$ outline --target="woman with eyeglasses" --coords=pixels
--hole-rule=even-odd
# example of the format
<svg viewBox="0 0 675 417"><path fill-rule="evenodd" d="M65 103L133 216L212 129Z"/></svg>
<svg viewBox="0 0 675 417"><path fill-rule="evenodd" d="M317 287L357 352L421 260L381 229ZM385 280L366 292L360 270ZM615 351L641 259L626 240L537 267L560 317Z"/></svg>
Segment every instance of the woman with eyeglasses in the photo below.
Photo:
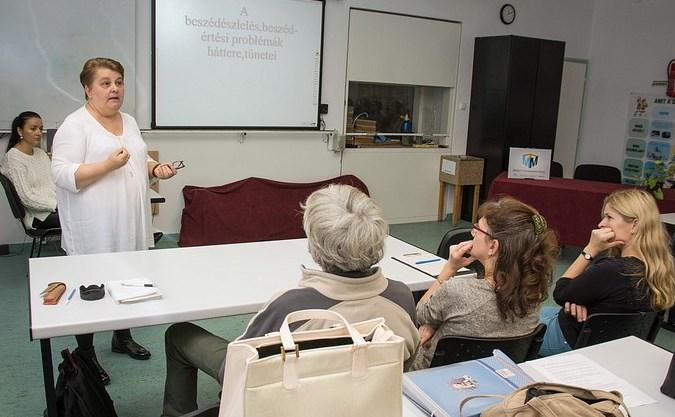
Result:
<svg viewBox="0 0 675 417"><path fill-rule="evenodd" d="M538 324L540 305L546 298L551 279L553 264L558 252L557 236L547 227L545 219L533 208L509 196L499 200L484 203L478 210L479 221L472 229L473 240L451 246L448 260L438 277L417 305L417 317L421 342L412 369L421 369L430 366L438 340L451 335L490 337L507 337L524 335L533 331ZM483 265L485 273L483 278L455 276L459 269L477 260Z"/></svg>
<svg viewBox="0 0 675 417"><path fill-rule="evenodd" d="M583 323L591 313L622 313L656 311L671 308L675 302L675 267L666 231L660 220L659 210L653 197L644 190L624 189L614 192L605 198L598 228L592 231L588 243L556 284L553 297L561 307L547 307L542 309L541 322L547 324L547 330L539 354L546 356L571 350L575 345ZM606 257L593 261L606 253Z"/></svg>
<svg viewBox="0 0 675 417"><path fill-rule="evenodd" d="M62 246L68 255L144 250L154 246L148 190L150 180L169 179L177 173L172 164L160 164L148 156L145 142L133 117L120 111L124 100L124 68L119 62L108 58L94 58L86 61L80 74L80 81L85 93L86 104L67 116L54 137L51 172L57 187L56 194L62 228ZM128 329L114 332L112 342L112 351L126 354L135 359L150 359L150 352L134 341ZM104 383L109 382L109 377L96 360L94 353L92 357ZM78 335L78 343L82 346L82 337ZM87 340L92 352L93 344Z"/></svg>

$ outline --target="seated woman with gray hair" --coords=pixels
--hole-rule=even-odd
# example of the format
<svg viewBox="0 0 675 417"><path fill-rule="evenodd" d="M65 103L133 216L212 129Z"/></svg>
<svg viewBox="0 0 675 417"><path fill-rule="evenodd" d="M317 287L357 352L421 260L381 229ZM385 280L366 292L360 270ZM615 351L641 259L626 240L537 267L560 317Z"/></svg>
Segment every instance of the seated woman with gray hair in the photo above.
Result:
<svg viewBox="0 0 675 417"><path fill-rule="evenodd" d="M385 240L388 234L388 227L379 208L372 199L357 189L347 185L330 185L311 194L304 205L303 226L308 239L308 247L313 259L322 268L317 271L303 266L298 286L273 297L250 321L244 333L240 338L247 339L278 331L285 316L291 312L304 309L329 309L341 314L351 322L356 322L384 316L388 328L405 339L405 360L411 358L420 340L414 323L415 307L411 291L403 283L387 279L379 267L374 267L383 257ZM221 382L223 373L228 341L190 323L179 323L171 326L166 332L165 341L167 364L163 416L179 416L197 409L197 370L200 369ZM290 326L293 330L307 330L323 328L331 324L320 320L312 320Z"/></svg>

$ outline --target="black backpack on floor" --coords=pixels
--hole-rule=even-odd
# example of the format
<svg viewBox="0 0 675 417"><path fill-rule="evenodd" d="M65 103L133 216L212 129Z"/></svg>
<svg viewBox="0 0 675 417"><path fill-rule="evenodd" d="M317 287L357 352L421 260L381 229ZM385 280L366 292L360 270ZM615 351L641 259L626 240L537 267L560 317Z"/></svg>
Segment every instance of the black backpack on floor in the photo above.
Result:
<svg viewBox="0 0 675 417"><path fill-rule="evenodd" d="M60 352L64 361L58 365L59 373L56 386L57 413L58 417L117 417L112 401L100 379L93 363L77 349L71 353L67 348Z"/></svg>

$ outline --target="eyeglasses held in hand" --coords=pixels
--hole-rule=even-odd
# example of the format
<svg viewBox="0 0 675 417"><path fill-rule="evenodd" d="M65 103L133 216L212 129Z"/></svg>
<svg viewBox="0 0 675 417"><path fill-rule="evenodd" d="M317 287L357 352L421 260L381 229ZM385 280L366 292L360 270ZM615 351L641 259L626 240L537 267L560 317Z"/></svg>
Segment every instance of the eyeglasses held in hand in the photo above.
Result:
<svg viewBox="0 0 675 417"><path fill-rule="evenodd" d="M185 165L183 160L178 160L180 161L174 161L170 164L172 165L174 169L178 170L183 168L187 165Z"/></svg>

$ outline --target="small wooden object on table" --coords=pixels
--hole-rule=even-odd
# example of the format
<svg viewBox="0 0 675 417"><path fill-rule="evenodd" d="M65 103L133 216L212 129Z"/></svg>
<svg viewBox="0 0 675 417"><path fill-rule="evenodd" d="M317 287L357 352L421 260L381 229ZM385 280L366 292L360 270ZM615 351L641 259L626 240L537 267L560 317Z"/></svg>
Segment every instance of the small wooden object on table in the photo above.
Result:
<svg viewBox="0 0 675 417"><path fill-rule="evenodd" d="M482 158L475 157L464 155L441 155L439 175L439 194L438 217L439 221L443 220L446 184L451 184L455 186L454 197L454 206L452 216L453 226L457 224L460 218L462 201L463 188L470 185L474 186L472 217L472 222L475 223L477 219L477 213L479 201L480 187L482 183L484 162Z"/></svg>

